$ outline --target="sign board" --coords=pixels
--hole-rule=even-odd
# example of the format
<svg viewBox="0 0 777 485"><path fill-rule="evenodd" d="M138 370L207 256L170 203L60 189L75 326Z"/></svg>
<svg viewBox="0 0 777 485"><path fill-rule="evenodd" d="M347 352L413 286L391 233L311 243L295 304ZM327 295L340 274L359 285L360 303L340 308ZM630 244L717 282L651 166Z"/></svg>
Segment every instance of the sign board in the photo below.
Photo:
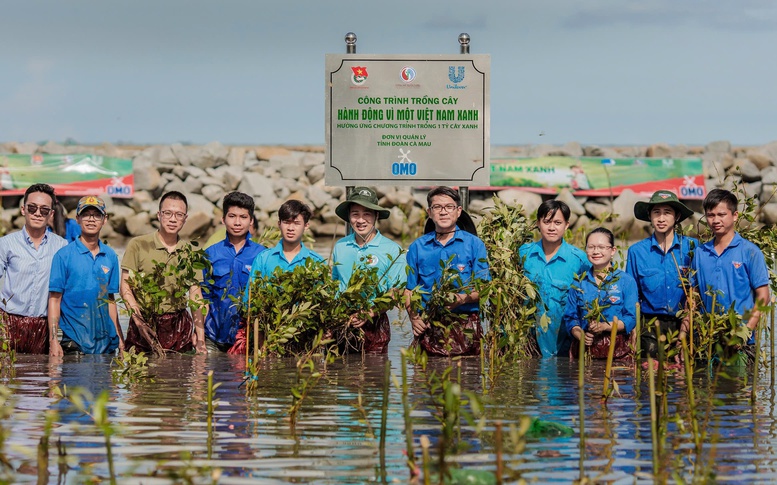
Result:
<svg viewBox="0 0 777 485"><path fill-rule="evenodd" d="M326 184L331 186L362 185L487 185L489 180L490 140L490 55L384 55L328 54L326 58L326 176Z"/></svg>
<svg viewBox="0 0 777 485"><path fill-rule="evenodd" d="M49 154L23 155L19 154L0 154L0 196L13 195L22 195L29 186L38 183L46 183L53 186L58 196L108 195L114 198L131 198L134 193L134 181L132 160L119 158L86 154L57 155Z"/></svg>
<svg viewBox="0 0 777 485"><path fill-rule="evenodd" d="M598 197L611 195L618 196L625 189L630 189L639 195L649 196L657 190L670 190L683 199L703 199L706 195L702 160L698 158L627 158L605 159L594 157L547 156L543 157L494 158L491 162L490 188L511 187L518 187L538 193L554 194L564 188L572 191L574 195Z"/></svg>

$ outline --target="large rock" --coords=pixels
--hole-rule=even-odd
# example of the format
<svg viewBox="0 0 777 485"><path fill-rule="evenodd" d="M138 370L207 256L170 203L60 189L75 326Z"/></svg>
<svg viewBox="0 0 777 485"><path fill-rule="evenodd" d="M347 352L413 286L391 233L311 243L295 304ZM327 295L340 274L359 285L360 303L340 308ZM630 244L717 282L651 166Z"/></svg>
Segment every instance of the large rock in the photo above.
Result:
<svg viewBox="0 0 777 485"><path fill-rule="evenodd" d="M281 147L263 146L255 149L255 153L258 160L269 160L273 157L278 156L285 156L291 153L287 148Z"/></svg>
<svg viewBox="0 0 777 485"><path fill-rule="evenodd" d="M668 145L664 143L660 143L658 144L654 144L648 147L646 151L646 157L667 158L672 156L672 148Z"/></svg>
<svg viewBox="0 0 777 485"><path fill-rule="evenodd" d="M323 188L317 185L312 185L307 188L306 195L306 199L317 209L324 207L328 201L332 198L330 194L326 192Z"/></svg>
<svg viewBox="0 0 777 485"><path fill-rule="evenodd" d="M777 201L763 205L761 208L762 220L765 224L777 224Z"/></svg>
<svg viewBox="0 0 777 485"><path fill-rule="evenodd" d="M744 182L753 182L761 180L761 172L754 162L746 158L737 159L734 164L734 174L739 175Z"/></svg>
<svg viewBox="0 0 777 485"><path fill-rule="evenodd" d="M229 150L229 154L227 158L227 164L231 167L235 167L242 168L245 163L246 149L243 147L233 147Z"/></svg>
<svg viewBox="0 0 777 485"><path fill-rule="evenodd" d="M152 165L150 160L143 158L136 157L133 162L133 169L134 187L136 191L154 191L158 189L162 183L162 178L159 171Z"/></svg>
<svg viewBox="0 0 777 485"><path fill-rule="evenodd" d="M20 143L15 143L13 154L14 153L25 155L31 155L37 152L39 148L38 144L33 142L24 142Z"/></svg>
<svg viewBox="0 0 777 485"><path fill-rule="evenodd" d="M311 184L314 184L320 180L324 179L325 173L325 167L322 163L314 166L308 170L306 175Z"/></svg>
<svg viewBox="0 0 777 485"><path fill-rule="evenodd" d="M197 210L189 212L186 222L179 235L182 239L196 239L206 234L212 225L214 215L213 211L207 212Z"/></svg>
<svg viewBox="0 0 777 485"><path fill-rule="evenodd" d="M524 214L529 217L535 213L537 209L542 203L542 198L539 194L519 189L507 189L498 192L498 196L505 204L512 206L516 206L520 205Z"/></svg>
<svg viewBox="0 0 777 485"><path fill-rule="evenodd" d="M577 200L568 189L564 188L559 193L556 197L556 200L566 203L570 207L570 211L575 214L580 215L584 215L586 212L586 210L582 203Z"/></svg>
<svg viewBox="0 0 777 485"><path fill-rule="evenodd" d="M188 213L191 214L195 212L202 212L206 214L211 218L214 216L216 208L214 204L201 194L193 193L188 195L187 194L188 208Z"/></svg>
<svg viewBox="0 0 777 485"><path fill-rule="evenodd" d="M267 197L274 196L274 191L272 181L262 174L250 172L243 174L242 182L238 185L238 191L245 193L254 197Z"/></svg>
<svg viewBox="0 0 777 485"><path fill-rule="evenodd" d="M146 234L153 232L154 228L151 224L151 218L147 212L141 212L126 218L126 229L130 236L137 236Z"/></svg>
<svg viewBox="0 0 777 485"><path fill-rule="evenodd" d="M615 217L614 222L616 227L620 227L624 230L629 230L631 227L635 219L634 214L635 203L643 199L642 198L629 189L625 189L613 202L614 214Z"/></svg>
<svg viewBox="0 0 777 485"><path fill-rule="evenodd" d="M592 200L590 200L584 204L587 214L589 214L591 219L598 221L602 221L607 214L612 214L613 210L608 203L601 202Z"/></svg>
<svg viewBox="0 0 777 485"><path fill-rule="evenodd" d="M130 207L119 204L115 204L108 212L109 215L108 220L110 224L117 233L127 234L127 227L126 223L127 219L135 215L135 211Z"/></svg>

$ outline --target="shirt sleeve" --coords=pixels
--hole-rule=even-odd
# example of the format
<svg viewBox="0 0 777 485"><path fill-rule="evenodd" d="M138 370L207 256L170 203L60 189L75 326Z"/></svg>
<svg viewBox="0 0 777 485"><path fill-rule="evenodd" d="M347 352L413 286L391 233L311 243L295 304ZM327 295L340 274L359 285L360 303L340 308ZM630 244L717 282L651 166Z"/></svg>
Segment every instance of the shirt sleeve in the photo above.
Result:
<svg viewBox="0 0 777 485"><path fill-rule="evenodd" d="M8 246L4 237L0 238L0 278L2 278L7 270L8 262L8 254L9 256Z"/></svg>
<svg viewBox="0 0 777 485"><path fill-rule="evenodd" d="M61 249L53 256L49 281L49 291L54 292L63 293L65 286L67 277L65 259Z"/></svg>
<svg viewBox="0 0 777 485"><path fill-rule="evenodd" d="M476 241L475 250L475 260L473 263L473 274L474 278L489 282L491 279L488 261L488 256L485 244L479 237Z"/></svg>
<svg viewBox="0 0 777 485"><path fill-rule="evenodd" d="M749 274L751 286L752 289L756 289L769 284L769 272L765 260L765 258L761 250L756 247L752 247L749 251L750 260L749 267L750 271Z"/></svg>
<svg viewBox="0 0 777 485"><path fill-rule="evenodd" d="M137 259L138 246L137 241L133 239L129 241L123 257L121 263L121 268L136 272L139 270Z"/></svg>
<svg viewBox="0 0 777 485"><path fill-rule="evenodd" d="M636 328L636 316L637 294L636 281L627 274L624 274L622 279L623 283L621 284L623 299L623 308L620 319L623 321L626 333L629 334Z"/></svg>
<svg viewBox="0 0 777 485"><path fill-rule="evenodd" d="M118 259L118 256L114 253L111 259L111 271L109 279L108 289L107 294L115 294L119 293L120 287L120 275L121 271Z"/></svg>
<svg viewBox="0 0 777 485"><path fill-rule="evenodd" d="M413 290L420 286L418 270L417 251L417 244L411 244L406 255L407 271L406 276L407 282L406 289Z"/></svg>
<svg viewBox="0 0 777 485"><path fill-rule="evenodd" d="M565 309L563 320L568 334L572 336L571 331L575 326L578 326L585 331L586 323L582 321L580 314L580 310L583 305L583 293L576 285L572 285L567 293L567 302Z"/></svg>

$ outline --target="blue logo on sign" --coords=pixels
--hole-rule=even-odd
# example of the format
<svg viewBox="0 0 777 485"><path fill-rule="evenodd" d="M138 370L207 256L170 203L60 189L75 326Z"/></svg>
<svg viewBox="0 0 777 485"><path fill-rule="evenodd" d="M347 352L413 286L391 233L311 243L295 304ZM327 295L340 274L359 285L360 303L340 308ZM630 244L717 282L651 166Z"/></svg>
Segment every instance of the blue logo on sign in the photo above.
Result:
<svg viewBox="0 0 777 485"><path fill-rule="evenodd" d="M458 66L458 72L456 73L456 66L449 66L449 80L454 83L459 83L464 80L465 74L465 66Z"/></svg>

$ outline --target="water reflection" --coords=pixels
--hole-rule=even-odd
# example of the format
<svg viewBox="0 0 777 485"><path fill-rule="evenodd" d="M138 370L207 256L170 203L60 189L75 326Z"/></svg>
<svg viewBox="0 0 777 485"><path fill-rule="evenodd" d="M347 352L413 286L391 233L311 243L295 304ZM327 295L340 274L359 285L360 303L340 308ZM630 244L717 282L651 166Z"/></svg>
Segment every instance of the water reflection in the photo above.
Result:
<svg viewBox="0 0 777 485"><path fill-rule="evenodd" d="M60 362L49 362L47 357L18 355L14 375L4 381L14 393L14 412L3 425L10 439L5 451L14 468L16 481L36 481L35 448L44 432L45 412L54 408L60 415L51 437L50 481L81 482L91 476L108 477L104 435L93 426L92 418L53 398L51 386L83 387L95 396L105 389L110 393L109 417L118 429L112 441L118 476L161 479L173 473L210 477L214 467L220 469L219 483L255 482L258 478L267 483L364 483L380 477L378 444L385 364L389 361L392 372L399 380L399 348L409 343L408 333L396 328L388 356L348 356L333 363L303 406L294 430L285 412L292 403L289 391L296 377L293 358L271 359L262 362L258 394L247 398L242 383L245 363L241 357L223 355L175 356L152 362L149 379L118 385L111 379L110 358L103 356L65 356ZM662 467L677 470L686 481L691 479L696 461L720 482L772 482L777 479L775 464L775 396L768 371L758 377L755 406L750 405L751 383L742 375L726 377L718 373L699 372L695 384L700 403L697 412L706 436L699 456L694 451L685 386L681 375L670 375L669 416ZM647 383L635 382L633 369L616 368L614 376L622 395L601 400L604 366L596 361L586 369L586 474L595 480L616 483L648 480L652 471L652 453ZM493 426L498 419L508 426L528 415L578 428L577 363L563 358L518 361L508 367L484 397L487 421L484 434L461 422L460 437L469 447L453 459L462 467L495 470ZM505 459L513 474L529 481L567 483L578 477L578 435L562 438L529 440L525 453L514 454L506 448ZM401 393L391 384L389 397L386 458L387 481L408 481ZM420 372L411 366L409 376L416 453L420 453L419 439L422 434L438 440L441 429ZM467 358L458 362L451 375L466 389L483 396L480 359ZM213 433L210 437L207 428L207 373L213 370L217 401ZM73 467L63 479L57 472L54 444L59 437L64 444ZM449 360L430 360L429 371L443 372Z"/></svg>

